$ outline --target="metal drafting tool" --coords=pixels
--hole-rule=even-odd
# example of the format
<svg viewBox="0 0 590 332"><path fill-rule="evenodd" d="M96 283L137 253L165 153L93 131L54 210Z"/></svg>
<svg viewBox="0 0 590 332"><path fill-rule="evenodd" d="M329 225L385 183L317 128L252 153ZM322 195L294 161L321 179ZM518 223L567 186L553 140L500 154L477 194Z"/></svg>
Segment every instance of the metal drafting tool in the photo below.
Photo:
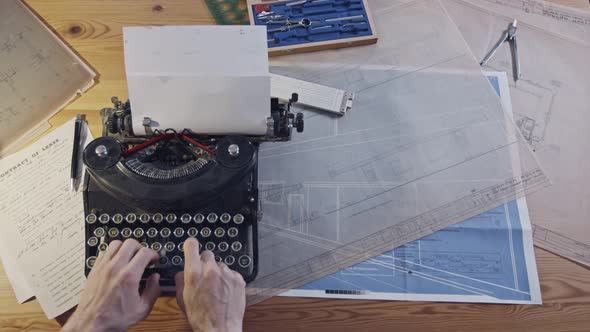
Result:
<svg viewBox="0 0 590 332"><path fill-rule="evenodd" d="M327 19L324 21L328 22L337 21L350 20L355 19L364 18L364 15L354 15L356 16L339 17Z"/></svg>
<svg viewBox="0 0 590 332"><path fill-rule="evenodd" d="M347 23L341 26L345 27L352 26L365 25L369 24L366 22L355 22L351 23Z"/></svg>
<svg viewBox="0 0 590 332"><path fill-rule="evenodd" d="M331 25L324 25L326 26L321 26L312 28L312 30L321 30L330 28L334 27Z"/></svg>
<svg viewBox="0 0 590 332"><path fill-rule="evenodd" d="M285 24L285 25L278 28L268 30L267 32L276 32L289 30L293 28L302 27L306 28L312 25L313 21L310 20L310 19L304 18L299 21L295 21L289 20L281 21L269 22L266 24Z"/></svg>
<svg viewBox="0 0 590 332"><path fill-rule="evenodd" d="M517 41L516 37L517 29L517 20L515 19L509 26L507 30L503 33L502 37L494 46L484 58L479 65L485 66L490 59L504 42L508 42L510 45L512 54L513 74L515 83L520 77L520 64L518 54Z"/></svg>
<svg viewBox="0 0 590 332"><path fill-rule="evenodd" d="M300 0L302 1L297 1L291 2L286 4L286 6L294 6L303 5L307 3L311 3L324 2L329 0Z"/></svg>

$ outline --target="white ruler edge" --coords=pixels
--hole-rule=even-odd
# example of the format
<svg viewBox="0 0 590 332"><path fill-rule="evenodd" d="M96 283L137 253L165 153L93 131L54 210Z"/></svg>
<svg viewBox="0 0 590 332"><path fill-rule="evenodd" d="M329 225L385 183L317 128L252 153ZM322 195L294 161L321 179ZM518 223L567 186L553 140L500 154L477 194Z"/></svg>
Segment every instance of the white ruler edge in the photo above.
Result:
<svg viewBox="0 0 590 332"><path fill-rule="evenodd" d="M352 104L354 97L354 93L330 87L271 73L271 96L284 100L289 100L293 92L299 94L298 104L304 105L310 107L320 110L325 111L339 115L343 115L352 108Z"/></svg>

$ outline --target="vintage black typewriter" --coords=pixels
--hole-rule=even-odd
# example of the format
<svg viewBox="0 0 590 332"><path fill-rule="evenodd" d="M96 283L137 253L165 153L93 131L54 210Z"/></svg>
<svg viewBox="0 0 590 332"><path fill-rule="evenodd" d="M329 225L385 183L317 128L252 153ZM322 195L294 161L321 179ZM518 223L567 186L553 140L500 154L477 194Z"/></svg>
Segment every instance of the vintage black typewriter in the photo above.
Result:
<svg viewBox="0 0 590 332"><path fill-rule="evenodd" d="M130 104L113 98L114 107L103 109L101 115L104 124L103 137L93 140L83 151L83 161L87 168L84 180L84 196L86 249L85 272L90 273L99 250L105 250L111 241L132 238L160 253L160 261L146 269L145 277L154 272L160 273L162 287L174 287L174 274L183 269L183 244L188 237L198 238L202 248L213 252L218 262L223 262L242 275L247 282L255 278L257 271L257 205L258 201L257 180L257 156L259 141L289 141L293 127L303 132L303 117L300 112L296 115L290 112L291 103L297 100L296 93L288 103L279 103L278 99L272 98L268 121L268 135L257 137L200 135L187 130L180 132L168 130L162 132L155 130L151 136L133 136Z"/></svg>

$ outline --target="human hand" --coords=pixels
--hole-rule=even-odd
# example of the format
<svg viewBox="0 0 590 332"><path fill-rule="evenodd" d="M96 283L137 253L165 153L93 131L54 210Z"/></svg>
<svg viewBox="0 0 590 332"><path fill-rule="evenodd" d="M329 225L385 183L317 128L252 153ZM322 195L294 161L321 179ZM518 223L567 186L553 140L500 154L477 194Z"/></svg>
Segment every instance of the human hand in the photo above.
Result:
<svg viewBox="0 0 590 332"><path fill-rule="evenodd" d="M233 332L242 330L242 322L245 309L245 281L239 273L231 270L223 263L216 263L212 251L203 251L199 256L199 242L193 238L189 238L184 245L185 264L183 272L179 272L175 275L177 294L176 292L177 302L185 314L193 330L206 332L213 331Z"/></svg>
<svg viewBox="0 0 590 332"><path fill-rule="evenodd" d="M157 260L159 256L154 250L142 247L136 240L128 239L123 243L119 241L112 241L106 251L100 253L89 275L77 309L65 325L62 331L124 331L133 325L147 317L161 292L159 284L159 274L152 274L147 280L145 290L140 294L139 285L143 272L148 265Z"/></svg>

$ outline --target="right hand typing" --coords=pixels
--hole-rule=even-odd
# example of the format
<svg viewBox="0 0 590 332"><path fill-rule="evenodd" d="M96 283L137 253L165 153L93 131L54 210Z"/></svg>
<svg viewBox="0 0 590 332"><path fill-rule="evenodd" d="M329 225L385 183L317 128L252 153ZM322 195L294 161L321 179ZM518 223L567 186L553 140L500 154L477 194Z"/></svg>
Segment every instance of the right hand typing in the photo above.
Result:
<svg viewBox="0 0 590 332"><path fill-rule="evenodd" d="M231 270L224 263L216 263L212 251L203 251L199 256L199 242L193 238L189 238L184 245L185 260L184 271L176 274L177 301L187 318L194 331L222 331L233 332L242 330L242 324L245 308L245 282L240 274Z"/></svg>

